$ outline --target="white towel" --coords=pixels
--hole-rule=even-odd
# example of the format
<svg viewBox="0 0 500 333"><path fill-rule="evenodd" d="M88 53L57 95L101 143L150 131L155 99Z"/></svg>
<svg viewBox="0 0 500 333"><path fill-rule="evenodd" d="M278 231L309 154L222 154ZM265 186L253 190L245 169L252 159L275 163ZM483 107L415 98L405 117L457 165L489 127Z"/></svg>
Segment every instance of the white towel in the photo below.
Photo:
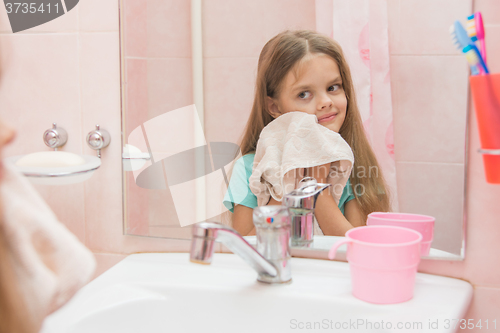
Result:
<svg viewBox="0 0 500 333"><path fill-rule="evenodd" d="M92 278L95 267L95 260L93 254L62 224L58 221L55 215L25 177L18 173L12 165L4 163L4 178L0 183L0 196L3 208L3 224L19 289L29 312L25 315L39 325L46 316L61 307L75 294L78 289Z"/></svg>
<svg viewBox="0 0 500 333"><path fill-rule="evenodd" d="M283 196L293 190L300 179L296 179L294 170L300 168L307 168L333 162L327 182L333 185L329 189L337 204L351 172L354 161L352 150L345 140L337 133L319 124L316 116L302 112L289 112L280 116L267 125L261 132L257 145L252 174L249 179L250 189L257 197L259 206L266 205L271 196L278 201L282 201Z"/></svg>

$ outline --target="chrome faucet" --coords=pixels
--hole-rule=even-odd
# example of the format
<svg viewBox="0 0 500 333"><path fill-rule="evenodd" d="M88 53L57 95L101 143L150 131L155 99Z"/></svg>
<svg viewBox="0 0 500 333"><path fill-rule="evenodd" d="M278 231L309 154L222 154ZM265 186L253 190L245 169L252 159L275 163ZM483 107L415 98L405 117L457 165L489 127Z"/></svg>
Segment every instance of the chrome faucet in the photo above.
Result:
<svg viewBox="0 0 500 333"><path fill-rule="evenodd" d="M210 264L213 256L215 242L221 242L233 252L246 261L258 274L258 281L266 283L285 283L291 281L290 258L290 221L287 208L280 206L263 206L254 208L253 216L257 237L257 250L251 245L235 230L222 224L213 222L203 222L192 225L192 240L190 254L190 260L195 263Z"/></svg>
<svg viewBox="0 0 500 333"><path fill-rule="evenodd" d="M283 205L288 207L291 219L291 226L292 230L291 241L291 246L305 246L313 242L314 228L314 211L317 199L320 193L332 184L317 183L316 179L312 177L304 177L299 183L298 188L285 195L283 201Z"/></svg>

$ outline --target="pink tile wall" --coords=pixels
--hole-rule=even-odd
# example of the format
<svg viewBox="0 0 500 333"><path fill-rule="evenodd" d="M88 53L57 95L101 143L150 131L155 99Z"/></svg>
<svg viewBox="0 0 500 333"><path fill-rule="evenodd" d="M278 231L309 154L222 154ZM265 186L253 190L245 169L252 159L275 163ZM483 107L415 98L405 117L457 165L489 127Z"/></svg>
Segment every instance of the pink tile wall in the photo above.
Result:
<svg viewBox="0 0 500 333"><path fill-rule="evenodd" d="M69 140L62 150L76 153L95 154L84 142L86 134L98 124L111 133L111 145L102 152L102 165L88 182L58 187L42 186L36 187L63 223L96 254L98 262L98 275L130 253L139 252L174 251L187 251L190 242L123 236L121 152L122 140L121 131L119 12L119 0L87 0L81 2L67 14L46 24L20 33L12 34L5 11L0 11L0 62L1 69L0 92L0 117L17 129L17 138L5 152L5 157L49 149L43 143L41 134L55 122L68 131Z"/></svg>

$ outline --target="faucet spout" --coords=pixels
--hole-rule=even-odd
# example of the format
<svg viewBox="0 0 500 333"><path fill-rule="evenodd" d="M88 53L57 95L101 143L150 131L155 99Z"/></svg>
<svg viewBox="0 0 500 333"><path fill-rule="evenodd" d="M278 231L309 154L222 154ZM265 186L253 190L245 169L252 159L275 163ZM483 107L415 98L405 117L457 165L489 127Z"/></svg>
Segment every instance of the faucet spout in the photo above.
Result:
<svg viewBox="0 0 500 333"><path fill-rule="evenodd" d="M192 226L192 240L190 254L190 258L191 262L210 265L214 251L214 244L216 241L222 243L234 253L246 261L258 274L258 280L266 283L270 279L279 278L280 273L276 266L265 258L237 232L233 229L220 223L210 222L201 222Z"/></svg>

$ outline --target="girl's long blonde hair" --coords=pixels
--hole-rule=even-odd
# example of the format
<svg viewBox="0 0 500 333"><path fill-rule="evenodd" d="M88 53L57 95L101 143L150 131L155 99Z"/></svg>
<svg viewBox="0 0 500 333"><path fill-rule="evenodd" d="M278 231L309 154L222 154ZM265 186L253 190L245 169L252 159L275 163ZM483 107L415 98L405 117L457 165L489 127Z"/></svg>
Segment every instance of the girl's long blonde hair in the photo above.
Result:
<svg viewBox="0 0 500 333"><path fill-rule="evenodd" d="M376 158L365 134L354 91L351 74L341 48L335 41L317 32L306 30L298 30L294 31L285 31L270 39L263 48L259 58L254 103L240 145L242 156L256 151L257 142L262 129L274 119L267 108L267 96L274 98L278 96L285 77L308 53L320 53L330 56L337 63L341 75L343 88L347 99L347 108L345 120L339 131L339 133L350 146L353 152L355 160L350 179L354 194L365 218L370 213L376 211L390 211L390 195ZM375 168L375 174L370 173Z"/></svg>

